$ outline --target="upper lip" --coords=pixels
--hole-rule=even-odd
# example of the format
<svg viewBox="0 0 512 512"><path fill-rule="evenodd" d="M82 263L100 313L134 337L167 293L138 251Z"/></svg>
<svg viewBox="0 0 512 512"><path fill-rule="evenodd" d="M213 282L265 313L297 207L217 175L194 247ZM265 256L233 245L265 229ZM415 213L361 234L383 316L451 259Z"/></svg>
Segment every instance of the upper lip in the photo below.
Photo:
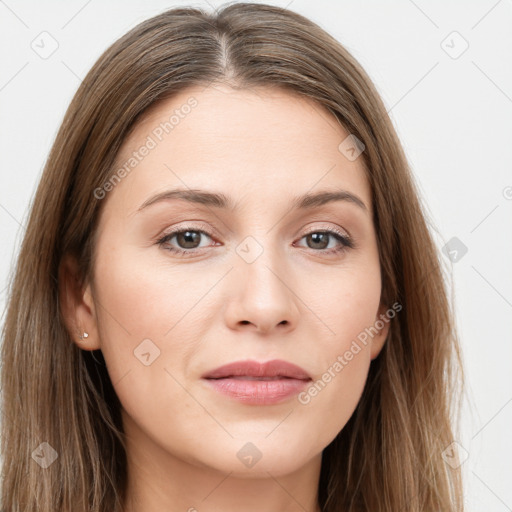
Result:
<svg viewBox="0 0 512 512"><path fill-rule="evenodd" d="M278 377L291 378L303 380L310 380L311 378L307 372L302 368L296 365L283 360L275 360L267 361L262 363L252 360L237 361L219 367L202 375L202 378L209 379L217 379L237 376L260 377Z"/></svg>

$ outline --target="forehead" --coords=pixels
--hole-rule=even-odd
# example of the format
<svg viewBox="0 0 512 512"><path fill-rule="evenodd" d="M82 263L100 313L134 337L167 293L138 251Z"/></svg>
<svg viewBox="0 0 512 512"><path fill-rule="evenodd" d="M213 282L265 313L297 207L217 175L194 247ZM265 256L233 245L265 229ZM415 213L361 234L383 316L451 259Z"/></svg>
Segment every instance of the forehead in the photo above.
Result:
<svg viewBox="0 0 512 512"><path fill-rule="evenodd" d="M116 168L129 168L129 176L116 186L115 195L124 197L124 201L141 203L146 195L172 187L220 190L231 197L243 195L245 200L267 201L271 203L284 195L297 196L320 189L342 188L358 195L371 210L371 195L362 157L351 161L339 147L350 134L342 127L334 116L318 103L294 93L276 88L263 88L236 90L220 85L205 87L193 86L155 105L134 128L124 143L116 159ZM150 149L140 151L144 146Z"/></svg>

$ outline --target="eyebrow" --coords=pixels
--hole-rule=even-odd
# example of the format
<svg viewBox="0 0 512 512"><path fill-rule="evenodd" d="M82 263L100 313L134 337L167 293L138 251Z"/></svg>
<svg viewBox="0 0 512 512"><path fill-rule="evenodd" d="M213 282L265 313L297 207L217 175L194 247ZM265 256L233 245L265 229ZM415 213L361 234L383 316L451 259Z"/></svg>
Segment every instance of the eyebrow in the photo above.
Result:
<svg viewBox="0 0 512 512"><path fill-rule="evenodd" d="M175 189L159 193L149 198L138 208L137 213L156 203L178 199L222 209L236 210L238 206L232 199L221 193L217 192L211 192L195 189ZM364 202L356 195L346 190L338 189L322 191L312 194L309 193L293 198L291 204L292 208L303 210L319 207L332 202L341 201L345 201L355 205L362 209L365 213L369 213L368 209Z"/></svg>

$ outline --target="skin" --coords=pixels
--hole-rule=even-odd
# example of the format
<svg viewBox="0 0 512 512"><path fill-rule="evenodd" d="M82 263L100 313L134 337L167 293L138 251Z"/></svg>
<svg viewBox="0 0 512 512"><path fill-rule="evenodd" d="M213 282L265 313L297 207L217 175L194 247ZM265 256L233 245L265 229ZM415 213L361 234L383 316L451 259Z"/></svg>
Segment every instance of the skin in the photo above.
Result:
<svg viewBox="0 0 512 512"><path fill-rule="evenodd" d="M154 129L192 96L199 104L106 195L100 219L93 279L86 289L66 292L65 311L69 329L89 332L89 338L75 341L84 350L102 349L112 383L121 402L124 429L127 434L129 486L125 512L186 511L318 511L317 494L322 452L349 420L362 394L371 360L378 356L388 333L388 322L314 398L302 405L295 396L277 405L247 405L209 389L199 377L205 372L232 361L284 359L303 367L316 382L348 348L360 333L373 324L388 307L380 304L381 280L377 242L372 217L371 192L360 157L351 162L337 147L349 134L320 105L282 90L266 89L235 91L225 86L193 87L158 105L135 128L122 147L116 163L121 166L147 139ZM162 201L137 211L150 196L176 187L225 193L238 206L235 211L178 200ZM341 188L358 196L366 206L366 211L350 201L336 201L303 212L290 207L294 196ZM322 244L306 235L336 228L353 239L357 247L328 255L329 249L344 246L332 235ZM172 229L191 225L212 235L196 234L195 246L175 236L164 247L155 242ZM148 367L133 354L144 339L150 339L161 353ZM247 237L255 238L263 252L250 264L236 250ZM249 441L263 454L254 467L245 467L236 454ZM76 267L71 259L64 260L65 277L71 284ZM166 247L185 248L192 256L186 257L170 252Z"/></svg>

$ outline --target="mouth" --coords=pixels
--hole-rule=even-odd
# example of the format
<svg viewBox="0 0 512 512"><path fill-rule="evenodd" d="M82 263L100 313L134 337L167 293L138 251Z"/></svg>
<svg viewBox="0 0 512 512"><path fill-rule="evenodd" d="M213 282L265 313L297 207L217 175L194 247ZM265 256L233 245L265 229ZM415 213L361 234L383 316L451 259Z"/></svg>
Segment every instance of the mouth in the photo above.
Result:
<svg viewBox="0 0 512 512"><path fill-rule="evenodd" d="M292 363L282 360L273 360L261 363L253 360L246 360L242 361L238 361L223 365L202 375L202 378L211 379L216 379L234 377L243 377L247 378L251 377L263 379L264 378L291 378L299 380L306 380L311 379L310 375L301 367Z"/></svg>
<svg viewBox="0 0 512 512"><path fill-rule="evenodd" d="M241 361L222 366L201 376L209 388L229 398L246 404L259 405L267 405L280 403L289 399L305 388L312 379L306 371L298 366L282 360L274 360L263 363L255 361Z"/></svg>
<svg viewBox="0 0 512 512"><path fill-rule="evenodd" d="M238 376L230 376L212 379L212 380L227 379L240 380L244 380L251 381L249 380L260 381L271 381L285 379L290 379L291 377L280 376L270 377L258 377L246 375L242 375Z"/></svg>

